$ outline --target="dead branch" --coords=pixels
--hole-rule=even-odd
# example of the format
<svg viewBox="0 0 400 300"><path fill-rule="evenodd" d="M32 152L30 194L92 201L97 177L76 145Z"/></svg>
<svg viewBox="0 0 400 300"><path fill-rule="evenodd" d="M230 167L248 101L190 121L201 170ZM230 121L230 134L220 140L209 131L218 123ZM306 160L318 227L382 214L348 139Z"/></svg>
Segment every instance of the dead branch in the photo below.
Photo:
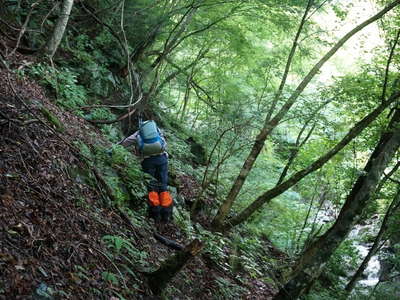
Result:
<svg viewBox="0 0 400 300"><path fill-rule="evenodd" d="M10 69L7 62L4 57L3 54L0 53L0 61L3 66L9 71L10 71Z"/></svg>
<svg viewBox="0 0 400 300"><path fill-rule="evenodd" d="M136 109L132 109L132 110L125 114L120 116L116 119L112 120L86 120L89 122L93 124L112 124L123 120L129 117L135 113ZM135 106L137 104L136 102Z"/></svg>
<svg viewBox="0 0 400 300"><path fill-rule="evenodd" d="M156 232L154 232L153 236L154 236L156 240L168 247L174 250L178 250L180 251L184 249L184 246L180 245L182 244L177 243L174 241L167 238Z"/></svg>
<svg viewBox="0 0 400 300"><path fill-rule="evenodd" d="M43 19L40 27L41 29L42 32L43 30L44 24L45 22L53 11L59 6L60 2L56 2L52 8L46 15Z"/></svg>
<svg viewBox="0 0 400 300"><path fill-rule="evenodd" d="M12 37L5 32L0 28L0 33L9 40L14 41L16 41L16 39Z"/></svg>
<svg viewBox="0 0 400 300"><path fill-rule="evenodd" d="M112 189L107 183L103 177L100 173L98 169L94 166L93 165L91 169L97 180L102 186L106 192L107 196L110 198L113 203L117 203L118 202L116 197ZM104 203L106 207L109 206L105 199Z"/></svg>
<svg viewBox="0 0 400 300"><path fill-rule="evenodd" d="M11 56L15 54L15 52L19 47L19 46L21 39L25 32L27 28L29 21L34 9L42 0L39 0L32 4L28 14L20 31L18 36L16 45L14 49L7 55L10 56Z"/></svg>
<svg viewBox="0 0 400 300"><path fill-rule="evenodd" d="M116 265L110 258L107 254L98 249L94 247L90 247L89 245L85 244L81 244L86 246L90 251L90 248L91 248L95 250L99 253L101 254L112 264L119 274L123 283L125 289L127 289L127 287L126 283L125 278L119 269Z"/></svg>

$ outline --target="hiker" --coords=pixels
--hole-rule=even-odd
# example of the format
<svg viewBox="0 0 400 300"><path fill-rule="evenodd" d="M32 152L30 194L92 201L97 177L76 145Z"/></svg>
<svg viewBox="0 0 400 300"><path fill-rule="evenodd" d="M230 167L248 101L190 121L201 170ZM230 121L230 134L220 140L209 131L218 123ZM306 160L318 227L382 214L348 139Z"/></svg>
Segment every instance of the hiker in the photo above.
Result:
<svg viewBox="0 0 400 300"><path fill-rule="evenodd" d="M141 165L144 172L150 174L153 178L148 186L148 194L149 216L154 219L156 223L168 223L172 217L173 200L168 190L168 156L166 151L166 140L153 119L140 123L139 130L118 143L125 147L135 145L136 153L138 153L142 159Z"/></svg>

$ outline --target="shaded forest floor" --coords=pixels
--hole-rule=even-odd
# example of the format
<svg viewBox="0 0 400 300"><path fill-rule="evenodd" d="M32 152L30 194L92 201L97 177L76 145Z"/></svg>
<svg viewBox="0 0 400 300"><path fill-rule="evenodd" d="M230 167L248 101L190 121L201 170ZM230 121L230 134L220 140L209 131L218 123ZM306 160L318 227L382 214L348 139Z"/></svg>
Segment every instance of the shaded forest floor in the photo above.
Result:
<svg viewBox="0 0 400 300"><path fill-rule="evenodd" d="M0 299L120 299L153 299L152 293L147 286L145 272L154 269L173 252L153 238L154 226L145 216L145 203L134 212L126 208L125 213L103 206L103 195L100 189L73 176L71 170L88 168L76 153L76 142L83 142L88 145L101 144L106 147L110 146L99 130L80 118L59 108L49 100L43 88L33 81L26 78L20 78L4 69L0 69L0 276ZM242 299L269 299L274 289L263 281L256 279L244 271L234 274L218 266L209 256L202 254L190 262L168 286L166 299L229 299L230 289L238 289ZM190 242L177 226L171 224L163 234L183 244ZM61 128L46 119L46 111L58 118L62 124ZM15 61L15 68L19 67L21 59Z"/></svg>

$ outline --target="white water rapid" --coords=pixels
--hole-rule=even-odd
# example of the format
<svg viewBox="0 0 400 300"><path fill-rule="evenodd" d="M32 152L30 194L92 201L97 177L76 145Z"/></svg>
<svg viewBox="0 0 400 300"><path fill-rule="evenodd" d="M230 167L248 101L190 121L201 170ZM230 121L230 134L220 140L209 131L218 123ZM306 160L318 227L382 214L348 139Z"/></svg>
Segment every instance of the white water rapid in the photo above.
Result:
<svg viewBox="0 0 400 300"><path fill-rule="evenodd" d="M352 240L354 247L358 250L361 257L360 264L367 255L372 244L366 244L359 241L360 237L367 233L370 233L374 231L374 227L373 223L368 225L356 225L350 232L348 237ZM357 283L365 287L370 287L374 286L378 283L379 279L380 272L381 266L378 256L374 254L369 261L367 267L364 271L364 278L360 279ZM335 212L329 204L328 207L323 210L319 211L316 220L319 225L335 220Z"/></svg>
<svg viewBox="0 0 400 300"><path fill-rule="evenodd" d="M374 286L378 283L379 277L379 272L381 267L380 262L377 255L373 256L372 256L364 272L364 273L367 277L367 278L360 280L359 283L360 284L364 286ZM370 248L363 245L359 244L355 246L360 253L363 258L368 254L369 249Z"/></svg>
<svg viewBox="0 0 400 300"><path fill-rule="evenodd" d="M378 256L374 254L370 259L366 268L364 271L366 278L359 280L358 283L366 287L374 286L378 283L379 279L379 274L381 266ZM349 238L353 239L353 244L359 252L360 256L362 257L360 263L361 263L368 253L370 248L372 247L372 244L365 244L358 242L357 238L364 233L369 232L373 229L371 225L356 225L350 233Z"/></svg>

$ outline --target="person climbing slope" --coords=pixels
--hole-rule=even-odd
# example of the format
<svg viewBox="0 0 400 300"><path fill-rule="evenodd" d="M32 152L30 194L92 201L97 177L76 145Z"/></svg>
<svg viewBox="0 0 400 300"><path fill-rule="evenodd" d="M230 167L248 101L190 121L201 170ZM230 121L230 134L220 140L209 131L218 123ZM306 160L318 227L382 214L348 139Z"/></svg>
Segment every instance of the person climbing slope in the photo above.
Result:
<svg viewBox="0 0 400 300"><path fill-rule="evenodd" d="M168 190L168 155L166 151L166 142L163 135L157 126L156 122L152 120L149 120L139 123L139 130L117 143L125 147L135 146L136 151L142 159L141 164L144 172L149 174L153 177L148 186L148 195L149 213L150 217L154 219L156 223L167 223L172 219L173 200Z"/></svg>

